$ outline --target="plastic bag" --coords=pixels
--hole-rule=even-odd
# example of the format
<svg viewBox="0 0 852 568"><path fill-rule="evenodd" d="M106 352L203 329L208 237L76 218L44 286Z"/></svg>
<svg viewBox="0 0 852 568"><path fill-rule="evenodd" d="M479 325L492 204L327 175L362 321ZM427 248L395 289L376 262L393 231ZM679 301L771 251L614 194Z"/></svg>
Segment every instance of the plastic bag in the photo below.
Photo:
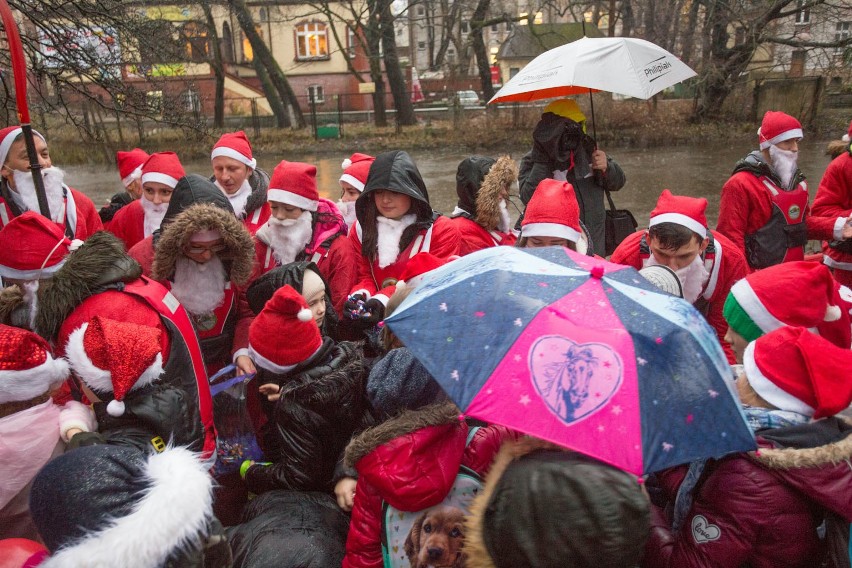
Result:
<svg viewBox="0 0 852 568"><path fill-rule="evenodd" d="M251 419L248 412L246 395L248 383L255 375L236 375L236 367L230 364L210 379L214 421L217 432L217 458L211 473L216 477L238 472L242 462L246 460L263 461L263 455L257 441Z"/></svg>

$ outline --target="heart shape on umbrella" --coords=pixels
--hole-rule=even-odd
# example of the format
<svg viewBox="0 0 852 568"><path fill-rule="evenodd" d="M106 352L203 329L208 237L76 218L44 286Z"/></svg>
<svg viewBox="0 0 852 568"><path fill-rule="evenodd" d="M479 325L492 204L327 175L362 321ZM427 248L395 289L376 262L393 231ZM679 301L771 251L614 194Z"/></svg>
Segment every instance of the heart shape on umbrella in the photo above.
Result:
<svg viewBox="0 0 852 568"><path fill-rule="evenodd" d="M550 411L567 424L582 420L605 406L622 385L622 365L620 357L607 345L599 343L577 343L563 336L551 335L538 339L530 350L529 362L532 382Z"/></svg>

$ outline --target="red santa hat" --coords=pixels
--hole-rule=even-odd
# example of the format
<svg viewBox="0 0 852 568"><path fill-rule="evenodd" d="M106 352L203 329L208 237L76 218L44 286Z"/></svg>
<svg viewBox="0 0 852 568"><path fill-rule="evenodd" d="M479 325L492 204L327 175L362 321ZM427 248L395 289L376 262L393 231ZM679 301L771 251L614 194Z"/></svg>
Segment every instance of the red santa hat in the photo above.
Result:
<svg viewBox="0 0 852 568"><path fill-rule="evenodd" d="M286 285L277 290L251 324L249 331L249 351L254 362L262 368L281 375L291 370L297 365L313 356L322 347L322 340L319 330L305 299L292 286ZM293 339L290 341L281 341L284 337Z"/></svg>
<svg viewBox="0 0 852 568"><path fill-rule="evenodd" d="M407 287L413 288L421 284L424 279L426 274L448 263L449 259L440 258L428 252L421 252L410 258L404 268L396 285L397 290Z"/></svg>
<svg viewBox="0 0 852 568"><path fill-rule="evenodd" d="M150 384L157 380L163 372L162 331L155 327L148 326L96 316L70 334L65 350L65 355L76 375L96 393L112 393L113 399L107 406L107 412L113 416L122 416L125 411L124 399L129 392Z"/></svg>
<svg viewBox="0 0 852 568"><path fill-rule="evenodd" d="M576 244L580 241L581 234L579 206L572 185L568 182L551 179L544 179L538 185L526 208L522 224L521 237L548 237L563 238Z"/></svg>
<svg viewBox="0 0 852 568"><path fill-rule="evenodd" d="M130 151L116 151L116 161L123 186L127 186L133 181L141 178L143 165L149 157L149 154L137 147Z"/></svg>
<svg viewBox="0 0 852 568"><path fill-rule="evenodd" d="M848 143L852 140L852 122L851 120L848 128L847 133L842 136L842 141Z"/></svg>
<svg viewBox="0 0 852 568"><path fill-rule="evenodd" d="M343 173L339 181L348 183L354 187L360 192L363 192L370 168L376 157L359 153L355 153L349 158L344 160L342 164Z"/></svg>
<svg viewBox="0 0 852 568"><path fill-rule="evenodd" d="M799 139L803 138L803 132L801 124L797 119L785 113L778 111L767 111L764 116L760 127L758 130L760 149L764 150L777 143L792 139Z"/></svg>
<svg viewBox="0 0 852 568"><path fill-rule="evenodd" d="M650 215L649 227L664 223L674 223L685 227L700 235L702 239L707 237L708 230L705 212L708 204L707 199L673 195L668 189L664 189L660 196L654 209Z"/></svg>
<svg viewBox="0 0 852 568"><path fill-rule="evenodd" d="M316 167L310 164L298 162L289 162L283 159L275 168L268 187L267 196L268 200L288 204L312 212L318 211L319 198L316 181Z"/></svg>
<svg viewBox="0 0 852 568"><path fill-rule="evenodd" d="M71 249L72 243L65 235L61 227L57 224L35 212L27 211L9 221L0 231L0 276L20 280L36 280L48 277L60 269Z"/></svg>
<svg viewBox="0 0 852 568"><path fill-rule="evenodd" d="M235 132L223 134L216 143L213 148L211 154L211 160L217 157L222 156L234 159L244 164L253 169L257 167L257 161L253 158L252 147L244 131Z"/></svg>
<svg viewBox="0 0 852 568"><path fill-rule="evenodd" d="M776 265L750 274L733 285L724 306L724 315L731 328L749 342L776 329L789 326L811 328L838 347L848 349L852 340L849 312L838 307L840 299L838 287L826 265L805 261L797 261Z"/></svg>
<svg viewBox="0 0 852 568"><path fill-rule="evenodd" d="M2 165L6 162L10 148L16 139L22 132L22 127L14 125L1 129L0 130L0 165ZM33 135L37 136L46 142L45 138L37 131L33 130Z"/></svg>
<svg viewBox="0 0 852 568"><path fill-rule="evenodd" d="M848 380L848 371L852 366L852 350L839 348L804 328L784 327L762 336L747 346L743 358L745 374L754 391L766 401L779 409L811 416L816 419L834 415L848 407L852 401L852 381Z"/></svg>
<svg viewBox="0 0 852 568"><path fill-rule="evenodd" d="M0 404L15 401L25 401L43 394L57 386L69 376L69 368L65 359L54 359L48 344L44 339L30 331L15 327L0 324Z"/></svg>
<svg viewBox="0 0 852 568"><path fill-rule="evenodd" d="M158 152L151 155L143 164L141 180L143 184L150 181L162 183L174 189L179 180L186 175L177 155L173 152Z"/></svg>

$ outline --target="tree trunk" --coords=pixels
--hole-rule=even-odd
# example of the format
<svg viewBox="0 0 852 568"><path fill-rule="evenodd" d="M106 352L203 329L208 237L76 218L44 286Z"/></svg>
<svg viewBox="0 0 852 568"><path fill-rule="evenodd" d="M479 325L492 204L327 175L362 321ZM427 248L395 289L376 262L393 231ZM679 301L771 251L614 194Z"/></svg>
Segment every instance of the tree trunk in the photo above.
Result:
<svg viewBox="0 0 852 568"><path fill-rule="evenodd" d="M405 80L399 61L396 48L395 33L393 23L394 19L390 9L391 0L379 0L378 3L381 7L380 15L381 21L381 37L384 54L385 70L396 110L398 124L407 126L416 124L413 105L407 92Z"/></svg>
<svg viewBox="0 0 852 568"><path fill-rule="evenodd" d="M258 58L254 58L252 62L261 85L261 87L266 96L276 120L276 126L279 128L287 128L291 127L290 115L279 94L271 80L266 67L262 64Z"/></svg>
<svg viewBox="0 0 852 568"><path fill-rule="evenodd" d="M214 120L213 124L215 128L223 128L224 124L224 93L225 73L220 40L211 9L209 3L206 1L201 3L207 24L209 45L213 56L211 64L214 72L215 80L214 111Z"/></svg>
<svg viewBox="0 0 852 568"><path fill-rule="evenodd" d="M479 0L471 18L469 38L476 58L478 74L480 79L483 97L486 102L492 98L495 93L492 84L490 67L490 63L483 36L483 24L485 20L485 16L490 5L490 0Z"/></svg>
<svg viewBox="0 0 852 568"><path fill-rule="evenodd" d="M375 87L372 97L375 116L375 126L380 127L387 127L387 120L385 98L385 89L381 64L381 31L380 27L381 21L379 13L381 9L381 0L368 0L369 10L369 19L363 31L367 42L370 58L370 75Z"/></svg>
<svg viewBox="0 0 852 568"><path fill-rule="evenodd" d="M294 127L303 128L306 124L298 101L283 72L275 60L270 50L256 30L254 21L246 5L245 0L229 0L230 5L234 9L241 28L251 44L255 60L259 61L266 69L269 79L274 86L282 102L286 102L289 106L293 113L295 121Z"/></svg>

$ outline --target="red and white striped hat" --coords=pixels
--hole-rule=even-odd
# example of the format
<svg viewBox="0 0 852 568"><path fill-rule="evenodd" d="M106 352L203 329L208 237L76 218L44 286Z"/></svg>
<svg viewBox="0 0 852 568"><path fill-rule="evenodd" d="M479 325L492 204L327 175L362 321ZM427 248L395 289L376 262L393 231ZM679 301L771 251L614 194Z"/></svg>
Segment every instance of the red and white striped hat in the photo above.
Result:
<svg viewBox="0 0 852 568"><path fill-rule="evenodd" d="M150 155L143 165L141 180L143 184L150 181L162 183L172 188L176 186L179 180L186 175L177 155L173 152L159 152Z"/></svg>
<svg viewBox="0 0 852 568"><path fill-rule="evenodd" d="M250 143L243 130L236 132L223 134L213 147L211 154L211 159L222 156L234 159L244 164L253 169L257 167L257 162L253 157L252 148Z"/></svg>
<svg viewBox="0 0 852 568"><path fill-rule="evenodd" d="M310 164L298 162L290 162L283 160L275 167L268 187L267 200L288 204L314 213L318 208L319 198L316 182L316 167Z"/></svg>
<svg viewBox="0 0 852 568"><path fill-rule="evenodd" d="M673 195L668 189L664 189L659 198L655 207L650 216L649 227L664 223L673 223L681 225L700 235L702 239L707 237L708 230L706 217L707 199Z"/></svg>

